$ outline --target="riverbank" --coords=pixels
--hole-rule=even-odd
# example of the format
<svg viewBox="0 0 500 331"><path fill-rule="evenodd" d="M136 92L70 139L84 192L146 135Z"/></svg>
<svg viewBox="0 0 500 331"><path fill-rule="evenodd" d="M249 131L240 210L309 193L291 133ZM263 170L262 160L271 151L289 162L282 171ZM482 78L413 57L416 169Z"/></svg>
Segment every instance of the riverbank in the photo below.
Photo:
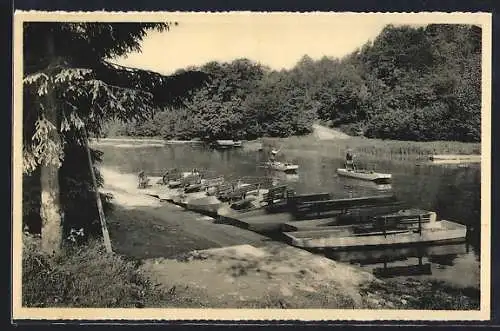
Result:
<svg viewBox="0 0 500 331"><path fill-rule="evenodd" d="M322 152L326 157L343 158L346 149L351 148L355 153L359 157L371 160L414 161L427 161L431 155L441 154L466 155L481 155L481 143L467 143L452 141L432 141L426 142L386 140L350 136L337 130L316 124L314 124L312 134L301 136L294 136L283 138L276 138L264 137L255 141L245 142L250 145L260 141L264 148L277 148L289 152L297 151L301 152L313 150ZM136 147L147 146L142 144L158 144L199 143L199 140L184 141L155 139L138 137L118 137L114 138L102 138L94 142L95 146L104 145L111 145L124 148L123 144L132 144L128 147Z"/></svg>
<svg viewBox="0 0 500 331"><path fill-rule="evenodd" d="M176 300L168 300L168 307L257 308L418 308L428 301L429 291L435 287L435 283L419 281L410 286L402 281L383 281L357 266L342 263L289 246L253 232L228 225L216 224L213 219L146 196L136 188L136 177L131 174L123 174L104 167L102 173L106 184L104 190L115 195L115 209L108 218L110 235L115 252L140 262L139 270L155 283L159 289L174 296ZM434 296L432 301L439 309L441 298L445 309L477 309L479 302L474 293L464 293L439 286L439 296ZM412 300L402 299L401 295L412 296Z"/></svg>
<svg viewBox="0 0 500 331"><path fill-rule="evenodd" d="M160 138L138 137L114 137L112 138L107 138L91 139L90 143L93 147L106 146L111 146L121 148L129 148L152 147L162 147L166 145L189 144L202 143L198 140L165 140Z"/></svg>
<svg viewBox="0 0 500 331"><path fill-rule="evenodd" d="M414 161L427 161L431 155L441 154L464 155L481 155L481 143L466 143L454 141L431 141L425 142L372 139L363 137L349 136L336 130L317 125L312 134L301 136L295 136L283 138L261 138L264 145L277 147L287 151L304 151L313 150L320 151L325 157L344 158L345 152L349 147L359 157L371 160Z"/></svg>

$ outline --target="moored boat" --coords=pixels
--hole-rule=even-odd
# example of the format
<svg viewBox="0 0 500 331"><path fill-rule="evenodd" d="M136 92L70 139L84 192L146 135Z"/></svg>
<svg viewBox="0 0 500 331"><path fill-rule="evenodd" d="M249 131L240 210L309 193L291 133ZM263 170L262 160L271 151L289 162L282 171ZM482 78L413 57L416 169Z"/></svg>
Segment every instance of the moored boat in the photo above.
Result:
<svg viewBox="0 0 500 331"><path fill-rule="evenodd" d="M421 223L418 228L414 227L397 227L385 229L374 229L371 231L361 231L355 226L336 226L329 230L320 230L288 232L284 233L293 246L307 248L317 248L344 249L366 247L381 247L399 245L418 244L430 244L456 240L465 240L467 232L466 226L462 224L445 220L426 223Z"/></svg>
<svg viewBox="0 0 500 331"><path fill-rule="evenodd" d="M291 162L289 162L269 161L267 163L266 161L266 166L274 170L281 171L287 173L294 173L298 171L299 167L299 165L290 163Z"/></svg>
<svg viewBox="0 0 500 331"><path fill-rule="evenodd" d="M464 155L456 154L444 154L440 155L430 155L428 160L437 162L442 161L443 163L447 161L468 162L480 162L481 160L481 155L477 154Z"/></svg>
<svg viewBox="0 0 500 331"><path fill-rule="evenodd" d="M243 145L241 140L217 140L210 143L211 147L219 149L227 149L237 147L242 147L242 145Z"/></svg>
<svg viewBox="0 0 500 331"><path fill-rule="evenodd" d="M368 170L353 170L342 168L337 168L337 175L353 178L362 180L371 181L378 184L387 184L391 182L392 178L392 174L383 173L379 173L374 171Z"/></svg>
<svg viewBox="0 0 500 331"><path fill-rule="evenodd" d="M185 207L186 209L198 212L205 214L216 215L218 210L223 204L223 202L213 196L206 196L202 197L198 196L193 197L195 198L185 200Z"/></svg>

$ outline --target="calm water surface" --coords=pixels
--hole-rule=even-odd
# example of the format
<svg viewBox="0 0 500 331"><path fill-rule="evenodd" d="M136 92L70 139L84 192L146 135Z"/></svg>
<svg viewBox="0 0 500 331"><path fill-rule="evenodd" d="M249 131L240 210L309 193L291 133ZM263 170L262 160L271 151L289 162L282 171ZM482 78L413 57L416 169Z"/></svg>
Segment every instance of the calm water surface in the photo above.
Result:
<svg viewBox="0 0 500 331"><path fill-rule="evenodd" d="M234 178L246 176L269 177L277 177L295 189L299 193L330 192L339 197L371 195L392 193L412 207L436 211L441 218L455 221L472 226L476 231L468 243L425 248L400 249L354 252L332 256L332 258L358 264L369 270L402 266L415 266L421 264L430 264L431 273L421 277L442 280L455 285L479 287L479 256L478 233L480 221L480 165L470 165L466 167L427 165L418 166L409 162L396 162L381 160L359 160L382 172L393 173L392 185L376 185L366 182L336 176L336 169L343 166L343 160L326 156L318 151L312 150L305 151L291 150L280 152L282 159L296 162L301 166L297 175L288 175L272 173L259 165L267 160L267 155L262 152L237 149L220 151L207 149L200 146L182 145L172 145L160 147L121 148L110 146L99 146L98 149L104 152L103 165L125 172L136 173L142 169L148 174L161 174L164 170L175 167L182 168L200 168L209 170L215 175L223 175L227 178Z"/></svg>

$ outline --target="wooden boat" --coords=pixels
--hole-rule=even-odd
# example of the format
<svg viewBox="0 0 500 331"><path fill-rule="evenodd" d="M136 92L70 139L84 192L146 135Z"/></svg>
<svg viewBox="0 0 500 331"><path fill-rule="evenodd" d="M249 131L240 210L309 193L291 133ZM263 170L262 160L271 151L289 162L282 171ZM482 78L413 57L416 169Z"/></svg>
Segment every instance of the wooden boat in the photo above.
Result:
<svg viewBox="0 0 500 331"><path fill-rule="evenodd" d="M281 162L277 161L271 162L273 161L269 161L264 164L269 168L277 171L281 171L287 173L294 173L298 171L299 165L294 164L287 162Z"/></svg>
<svg viewBox="0 0 500 331"><path fill-rule="evenodd" d="M201 179L201 189L207 192L208 195L214 195L216 191L218 186L219 186L225 183L224 177L220 176L220 177L205 179Z"/></svg>
<svg viewBox="0 0 500 331"><path fill-rule="evenodd" d="M434 163L442 164L451 163L468 163L481 162L481 155L475 154L468 155L450 154L446 154L442 155L430 155L428 159Z"/></svg>
<svg viewBox="0 0 500 331"><path fill-rule="evenodd" d="M242 141L240 140L217 140L213 142L212 141L211 146L214 148L223 149L227 149L235 147L242 147Z"/></svg>
<svg viewBox="0 0 500 331"><path fill-rule="evenodd" d="M357 179L370 181L374 182L378 184L390 183L392 176L391 174L381 173L376 172L369 170L353 170L342 168L338 168L337 173L338 175Z"/></svg>
<svg viewBox="0 0 500 331"><path fill-rule="evenodd" d="M200 178L201 176L200 172L198 171L188 171L180 172L176 170L173 170L175 171L166 174L162 177L162 181L170 188L177 188L188 182L189 182L190 178Z"/></svg>
<svg viewBox="0 0 500 331"><path fill-rule="evenodd" d="M436 219L436 213L415 209L403 209L408 207L408 204L402 201L398 201L393 203L385 203L361 206L355 206L346 210L346 212L338 216L338 225L359 224L366 224L371 225L375 224L379 226L383 225L406 224L417 224L419 221L425 223Z"/></svg>
<svg viewBox="0 0 500 331"><path fill-rule="evenodd" d="M416 224L419 222L427 223L428 222L435 222L437 219L437 214L434 212L424 210L416 209L404 209L390 214L382 215L375 217L376 222L392 223L403 224Z"/></svg>
<svg viewBox="0 0 500 331"><path fill-rule="evenodd" d="M258 196L262 195L267 192L267 189L261 189L259 184L257 183L252 184L240 182L234 185L228 184L219 186L218 191L215 195L218 198L223 201L238 201L243 199L248 196L252 195L254 196Z"/></svg>
<svg viewBox="0 0 500 331"><path fill-rule="evenodd" d="M211 196L204 197L195 197L192 199L185 199L185 208L189 210L195 211L204 214L213 215L217 215L217 211L224 203L215 197Z"/></svg>
<svg viewBox="0 0 500 331"><path fill-rule="evenodd" d="M308 231L286 232L284 234L294 246L306 248L319 248L342 249L368 247L380 247L398 245L404 245L422 243L428 244L456 240L465 240L467 231L466 226L455 222L444 220L434 222L420 223L419 228L411 227L397 227L386 229L378 229L370 231L357 231L355 226L351 225L343 226L336 226L329 230L318 230Z"/></svg>
<svg viewBox="0 0 500 331"><path fill-rule="evenodd" d="M182 185L182 181L180 180L170 180L169 182L168 180L167 186L170 188L177 188L181 186Z"/></svg>
<svg viewBox="0 0 500 331"><path fill-rule="evenodd" d="M288 205L292 207L292 212L296 217L301 219L313 217L314 218L322 218L335 215L342 214L346 216L358 216L350 213L355 211L359 214L360 209L367 210L371 214L375 208L389 207L381 209L382 215L399 210L401 203L395 195L382 195L346 198L339 198L333 199L330 193L320 193L307 195L295 196L288 200Z"/></svg>
<svg viewBox="0 0 500 331"><path fill-rule="evenodd" d="M203 187L201 183L191 183L193 184L189 184L184 188L184 192L187 193L199 192L200 191L204 188Z"/></svg>
<svg viewBox="0 0 500 331"><path fill-rule="evenodd" d="M193 176L201 176L200 172L196 171L190 171L186 172L182 172L182 178L185 178Z"/></svg>

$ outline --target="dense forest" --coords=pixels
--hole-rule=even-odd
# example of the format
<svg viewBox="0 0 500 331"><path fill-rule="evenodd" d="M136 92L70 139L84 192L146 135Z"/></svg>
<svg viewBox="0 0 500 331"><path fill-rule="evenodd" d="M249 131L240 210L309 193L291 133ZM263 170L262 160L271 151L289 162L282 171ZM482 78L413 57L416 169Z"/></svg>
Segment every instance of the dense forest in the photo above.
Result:
<svg viewBox="0 0 500 331"><path fill-rule="evenodd" d="M370 138L422 141L437 140L452 140L470 142L480 142L481 97L481 28L476 26L438 24L419 27L389 25L373 40L341 59L324 57L316 61L305 55L292 69L276 71L247 59L239 59L229 63L210 62L199 68L191 68L207 73L210 79L203 87L192 92L181 106L158 107L157 111L147 119L123 124L116 121L108 122L108 135L159 136L169 139L251 139L262 136L281 137L311 133L314 121L320 121L353 135L363 135Z"/></svg>

